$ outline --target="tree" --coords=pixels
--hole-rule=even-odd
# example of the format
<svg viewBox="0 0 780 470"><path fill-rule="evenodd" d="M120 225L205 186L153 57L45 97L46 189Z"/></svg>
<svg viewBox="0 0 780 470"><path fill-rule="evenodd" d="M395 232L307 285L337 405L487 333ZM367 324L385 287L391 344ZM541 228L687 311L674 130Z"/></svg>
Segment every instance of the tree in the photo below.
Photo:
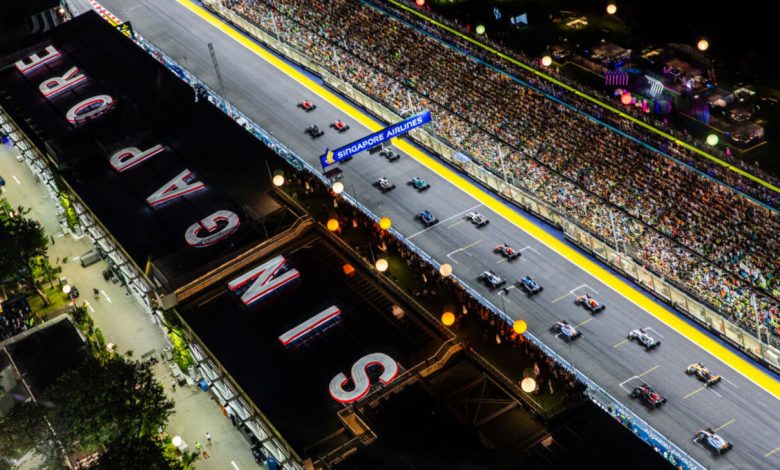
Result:
<svg viewBox="0 0 780 470"><path fill-rule="evenodd" d="M173 402L166 397L162 387L155 379L148 365L114 354L86 360L81 366L64 373L46 393L48 399L53 405L53 420L58 436L69 453L79 449L89 452L99 450L121 440L147 438L156 434L160 428L165 426L174 406Z"/></svg>
<svg viewBox="0 0 780 470"><path fill-rule="evenodd" d="M181 470L183 466L180 460L166 452L163 443L158 440L154 440L149 437L138 437L126 439L119 439L109 443L105 450L96 462L88 467L91 470L110 470L135 468L149 470Z"/></svg>
<svg viewBox="0 0 780 470"><path fill-rule="evenodd" d="M45 410L35 402L21 402L13 405L6 415L0 418L0 456L6 456L12 458L19 458L35 446L35 444L47 438L50 432L45 419Z"/></svg>
<svg viewBox="0 0 780 470"><path fill-rule="evenodd" d="M20 283L29 291L36 291L48 305L48 299L38 286L35 270L48 266L47 261L47 239L44 231L39 222L25 217L29 210L19 206L15 211L9 209L10 205L4 200L0 204L0 283Z"/></svg>

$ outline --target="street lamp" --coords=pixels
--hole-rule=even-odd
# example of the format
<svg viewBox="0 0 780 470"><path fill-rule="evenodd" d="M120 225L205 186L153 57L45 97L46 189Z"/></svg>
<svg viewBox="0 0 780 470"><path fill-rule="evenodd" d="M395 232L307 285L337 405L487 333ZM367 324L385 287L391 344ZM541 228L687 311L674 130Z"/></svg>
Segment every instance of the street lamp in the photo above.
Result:
<svg viewBox="0 0 780 470"><path fill-rule="evenodd" d="M277 174L273 176L272 181L275 187L281 187L284 183L285 180L283 175L279 174Z"/></svg>
<svg viewBox="0 0 780 470"><path fill-rule="evenodd" d="M69 295L72 289L70 285L66 284L62 286L62 292L67 295Z"/></svg>
<svg viewBox="0 0 780 470"><path fill-rule="evenodd" d="M173 437L171 442L174 446L178 448L182 443L182 438L179 436L177 435Z"/></svg>
<svg viewBox="0 0 780 470"><path fill-rule="evenodd" d="M455 321L455 317L454 313L447 311L442 314L441 319L442 323L446 326L448 326L448 327L453 325Z"/></svg>
<svg viewBox="0 0 780 470"><path fill-rule="evenodd" d="M384 272L388 269L389 265L387 260L383 258L381 258L376 261L375 265L376 269L380 272Z"/></svg>
<svg viewBox="0 0 780 470"><path fill-rule="evenodd" d="M381 229L386 230L387 230L391 227L392 223L391 219L388 217L382 217L379 221L379 225Z"/></svg>
<svg viewBox="0 0 780 470"><path fill-rule="evenodd" d="M339 227L339 223L337 219L333 218L332 218L327 221L327 229L332 232L338 231Z"/></svg>
<svg viewBox="0 0 780 470"><path fill-rule="evenodd" d="M332 185L332 189L335 194L339 194L343 192L344 188L344 186L342 182L338 181Z"/></svg>
<svg viewBox="0 0 780 470"><path fill-rule="evenodd" d="M537 386L536 380L532 377L525 377L521 382L521 389L526 393L531 393L535 391Z"/></svg>
<svg viewBox="0 0 780 470"><path fill-rule="evenodd" d="M697 43L697 46L698 50L702 52L706 51L709 47L709 42L705 39L701 38Z"/></svg>
<svg viewBox="0 0 780 470"><path fill-rule="evenodd" d="M447 263L441 265L439 270L440 274L444 277L447 277L451 275L453 270L451 265Z"/></svg>
<svg viewBox="0 0 780 470"><path fill-rule="evenodd" d="M513 331L516 333L520 335L524 334L527 330L527 323L523 320L516 320L513 324Z"/></svg>
<svg viewBox="0 0 780 470"><path fill-rule="evenodd" d="M541 64L545 67L549 67L552 63L552 59L551 57L546 55L547 56L542 57L541 62Z"/></svg>
<svg viewBox="0 0 780 470"><path fill-rule="evenodd" d="M609 15L613 15L615 14L617 10L617 6L614 4L611 3L607 5L606 10Z"/></svg>

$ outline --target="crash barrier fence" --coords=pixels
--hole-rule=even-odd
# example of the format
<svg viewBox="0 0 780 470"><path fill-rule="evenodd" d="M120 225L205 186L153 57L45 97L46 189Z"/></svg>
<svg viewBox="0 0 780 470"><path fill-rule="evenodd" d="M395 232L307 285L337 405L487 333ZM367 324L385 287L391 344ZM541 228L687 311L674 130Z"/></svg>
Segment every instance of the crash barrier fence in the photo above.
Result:
<svg viewBox="0 0 780 470"><path fill-rule="evenodd" d="M678 468L703 470L704 467L674 444L558 354L529 332L525 332L526 338L541 349L544 353L570 371L587 386L587 395L592 401L621 422ZM304 170L317 177L327 184L327 179L314 167L252 121L213 91L196 77L183 68L139 34L134 32L134 41L183 80L207 97L209 101L275 151L295 168ZM514 323L511 318L472 288L464 281L453 275L454 279L473 297L494 314L509 324ZM390 227L389 232L426 262L437 270L442 266L435 260L396 230ZM378 223L379 217L350 195L345 192L341 194L342 198ZM298 463L289 458L285 463L285 468L301 468ZM200 347L203 343L199 341L190 345L194 349ZM282 449L288 449L291 455L295 455L285 444ZM501 181L502 187L506 188L506 182ZM200 357L205 358L201 351ZM240 402L246 408L245 402ZM376 109L381 108L375 104Z"/></svg>
<svg viewBox="0 0 780 470"><path fill-rule="evenodd" d="M766 334L764 343L760 339L760 329L767 330L761 326L755 335L728 320L732 315L698 299L697 295L679 284L649 270L627 243L619 243L624 249L622 254L618 251L620 247L592 233L564 214L532 194L530 189L517 186L524 183L509 173L510 182L492 169L487 168L469 158L423 127L409 132L412 140L503 198L561 229L570 241L617 268L644 288L673 306L738 349L744 352L773 371L780 373L780 339L771 334ZM222 5L221 0L203 0L204 5L238 28L289 60L320 76L323 82L384 122L397 122L403 118L350 84L335 75L328 69L296 48L278 40L276 33L268 32ZM653 228L621 211L621 217L629 217L632 222L655 232ZM678 247L689 252L687 248L674 241L668 240ZM698 255L693 254L696 259L709 263Z"/></svg>
<svg viewBox="0 0 780 470"><path fill-rule="evenodd" d="M94 247L99 248L106 256L106 260L109 266L124 283L126 288L150 317L152 312L149 284L143 278L142 272L122 250L110 234L91 213L75 191L61 178L55 180L54 175L49 165L49 161L33 142L4 109L0 106L0 128L3 134L8 135L16 152L37 180L43 183L50 197L55 203L59 223L64 233L72 232L76 236L87 235ZM66 210L60 199L63 192L66 196L77 216L77 223L71 230L67 223Z"/></svg>

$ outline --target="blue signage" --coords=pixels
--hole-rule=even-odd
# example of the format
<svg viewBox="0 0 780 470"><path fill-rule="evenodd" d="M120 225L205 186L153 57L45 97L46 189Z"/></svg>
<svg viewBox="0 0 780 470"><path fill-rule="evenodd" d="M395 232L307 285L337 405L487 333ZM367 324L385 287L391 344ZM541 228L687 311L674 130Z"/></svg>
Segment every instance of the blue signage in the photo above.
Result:
<svg viewBox="0 0 780 470"><path fill-rule="evenodd" d="M431 115L430 111L425 111L421 113L351 143L332 151L327 148L325 154L321 156L321 163L324 168L353 156L358 153L389 141L406 133L431 121Z"/></svg>

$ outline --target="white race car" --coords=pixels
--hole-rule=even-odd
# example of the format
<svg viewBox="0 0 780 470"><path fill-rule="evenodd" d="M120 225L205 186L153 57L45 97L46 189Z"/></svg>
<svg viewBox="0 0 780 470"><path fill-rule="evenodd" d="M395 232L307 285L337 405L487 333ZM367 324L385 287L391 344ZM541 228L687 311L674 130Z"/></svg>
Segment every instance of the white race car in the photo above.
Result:
<svg viewBox="0 0 780 470"><path fill-rule="evenodd" d="M652 336L649 335L645 329L639 328L630 331L628 335L628 340L636 340L639 345L645 346L646 350L650 350L660 346L661 342L659 340L655 340Z"/></svg>
<svg viewBox="0 0 780 470"><path fill-rule="evenodd" d="M480 213L476 211L470 211L464 217L478 227L481 227L489 224L489 220L485 216Z"/></svg>

